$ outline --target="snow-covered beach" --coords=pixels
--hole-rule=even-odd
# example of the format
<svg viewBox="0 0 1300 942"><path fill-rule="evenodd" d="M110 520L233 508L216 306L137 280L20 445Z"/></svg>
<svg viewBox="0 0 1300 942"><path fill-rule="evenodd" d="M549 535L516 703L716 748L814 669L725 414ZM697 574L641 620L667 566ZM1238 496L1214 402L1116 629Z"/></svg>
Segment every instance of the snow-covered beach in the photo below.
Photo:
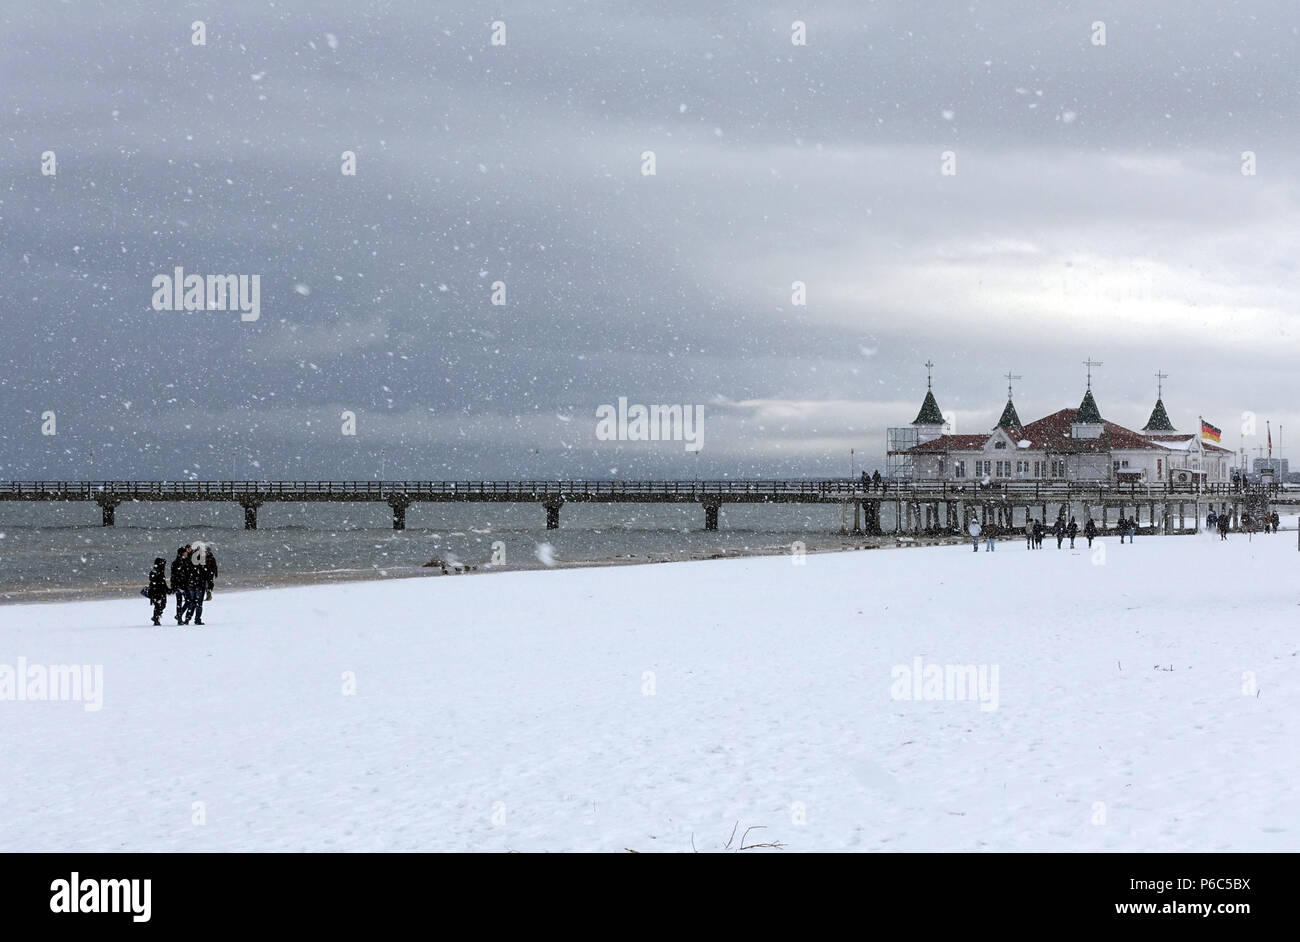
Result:
<svg viewBox="0 0 1300 942"><path fill-rule="evenodd" d="M0 823L0 850L237 850L712 851L741 842L779 842L788 850L1295 851L1300 845L1300 649L1295 535L1157 537L1073 552L1004 541L993 554L962 547L775 557L310 586L217 594L203 628L149 627L144 599L0 607L1 735L8 747L0 778L7 811ZM69 664L103 668L96 703L17 699L18 665L50 670ZM927 686L936 667L948 685Z"/></svg>

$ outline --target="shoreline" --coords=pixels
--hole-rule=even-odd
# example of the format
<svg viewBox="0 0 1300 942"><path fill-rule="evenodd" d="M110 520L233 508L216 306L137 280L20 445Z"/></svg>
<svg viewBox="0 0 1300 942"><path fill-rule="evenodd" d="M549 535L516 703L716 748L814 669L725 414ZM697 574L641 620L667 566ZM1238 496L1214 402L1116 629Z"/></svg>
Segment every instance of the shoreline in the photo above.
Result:
<svg viewBox="0 0 1300 942"><path fill-rule="evenodd" d="M492 574L498 572L541 571L657 564L722 559L792 555L791 544L781 544L740 549L728 548L706 551L695 549L665 552L639 553L568 561L556 560L553 565L504 566L480 565L457 572L444 573L436 566L368 568L281 572L258 578L251 575L218 581L210 604L218 603L222 593L311 585ZM140 598L141 581L62 586L31 586L0 590L0 606ZM888 536L840 537L843 542L805 546L805 555L885 549L902 549L920 546L965 545L969 538L950 536Z"/></svg>

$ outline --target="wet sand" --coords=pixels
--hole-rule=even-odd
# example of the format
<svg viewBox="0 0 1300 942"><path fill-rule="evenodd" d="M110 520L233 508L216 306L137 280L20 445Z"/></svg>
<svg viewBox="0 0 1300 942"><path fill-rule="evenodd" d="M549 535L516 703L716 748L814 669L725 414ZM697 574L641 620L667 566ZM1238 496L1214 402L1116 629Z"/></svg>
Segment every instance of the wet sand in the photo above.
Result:
<svg viewBox="0 0 1300 942"><path fill-rule="evenodd" d="M279 587L393 579L445 577L440 567L418 566L388 566L244 573L224 571L207 606L219 606L221 594ZM555 560L552 567L537 563L526 566L494 566L483 564L448 572L445 576L480 575L506 571L556 569L593 568L756 556L792 555L790 543L782 542L769 545L742 549L724 548L708 551L695 549L670 552L633 553L579 560ZM142 581L109 581L53 586L28 586L0 589L0 605L64 602L138 597L145 608L145 599L139 595ZM825 553L967 543L964 537L903 537L895 535L872 537L831 534L816 543L808 541L803 549L806 555Z"/></svg>

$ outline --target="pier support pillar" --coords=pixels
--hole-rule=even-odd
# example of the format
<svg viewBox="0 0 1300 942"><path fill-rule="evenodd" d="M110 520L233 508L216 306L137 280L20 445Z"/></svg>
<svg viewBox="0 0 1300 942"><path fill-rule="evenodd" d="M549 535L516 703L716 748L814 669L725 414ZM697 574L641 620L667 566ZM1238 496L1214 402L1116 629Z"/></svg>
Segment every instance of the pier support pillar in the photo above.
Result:
<svg viewBox="0 0 1300 942"><path fill-rule="evenodd" d="M706 502L702 504L705 512L705 531L716 531L718 528L718 517L720 504L717 502ZM557 522L558 520L558 508L557 510Z"/></svg>
<svg viewBox="0 0 1300 942"><path fill-rule="evenodd" d="M115 511L118 501L109 499L99 499L102 512L102 525L105 527L110 527L115 525Z"/></svg>
<svg viewBox="0 0 1300 942"><path fill-rule="evenodd" d="M562 501L549 501L542 503L546 513L546 530L558 529L560 524L560 509L563 503Z"/></svg>
<svg viewBox="0 0 1300 942"><path fill-rule="evenodd" d="M244 529L249 530L257 530L257 510L260 504L256 503L243 503L242 505L244 512Z"/></svg>
<svg viewBox="0 0 1300 942"><path fill-rule="evenodd" d="M405 530L406 526L406 510L410 500L403 498L390 498L388 502L392 510L393 530Z"/></svg>
<svg viewBox="0 0 1300 942"><path fill-rule="evenodd" d="M854 500L854 504L852 534L860 534L863 532L861 519L862 515L862 509L863 505L861 501Z"/></svg>

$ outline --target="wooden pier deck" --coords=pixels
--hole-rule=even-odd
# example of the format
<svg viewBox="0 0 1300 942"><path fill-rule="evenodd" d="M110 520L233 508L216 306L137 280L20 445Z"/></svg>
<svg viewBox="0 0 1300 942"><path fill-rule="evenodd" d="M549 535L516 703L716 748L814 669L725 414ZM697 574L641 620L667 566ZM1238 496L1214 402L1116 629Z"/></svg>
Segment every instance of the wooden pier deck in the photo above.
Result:
<svg viewBox="0 0 1300 942"><path fill-rule="evenodd" d="M918 533L960 532L970 518L1009 532L1016 528L1017 510L1050 523L1049 508L1080 509L1082 521L1096 507L1104 529L1110 512L1133 514L1145 531L1187 529L1187 506L1192 505L1192 529L1203 508L1229 514L1236 526L1241 513L1257 514L1278 506L1300 507L1300 489L1277 485L1236 488L1227 485L1189 486L1039 481L1008 481L989 485L930 482L887 483L876 489L855 479L796 479L786 480L632 481L590 480L434 481L0 481L0 501L82 501L100 504L104 526L113 526L118 505L141 502L235 502L243 508L245 528L256 529L258 507L275 502L381 502L391 506L394 529L404 529L406 508L416 502L498 502L539 504L545 509L547 528L559 527L560 508L566 503L643 503L698 504L704 509L705 529L717 529L721 504L836 504L853 510L855 532L883 534L882 510L892 511L893 532Z"/></svg>

